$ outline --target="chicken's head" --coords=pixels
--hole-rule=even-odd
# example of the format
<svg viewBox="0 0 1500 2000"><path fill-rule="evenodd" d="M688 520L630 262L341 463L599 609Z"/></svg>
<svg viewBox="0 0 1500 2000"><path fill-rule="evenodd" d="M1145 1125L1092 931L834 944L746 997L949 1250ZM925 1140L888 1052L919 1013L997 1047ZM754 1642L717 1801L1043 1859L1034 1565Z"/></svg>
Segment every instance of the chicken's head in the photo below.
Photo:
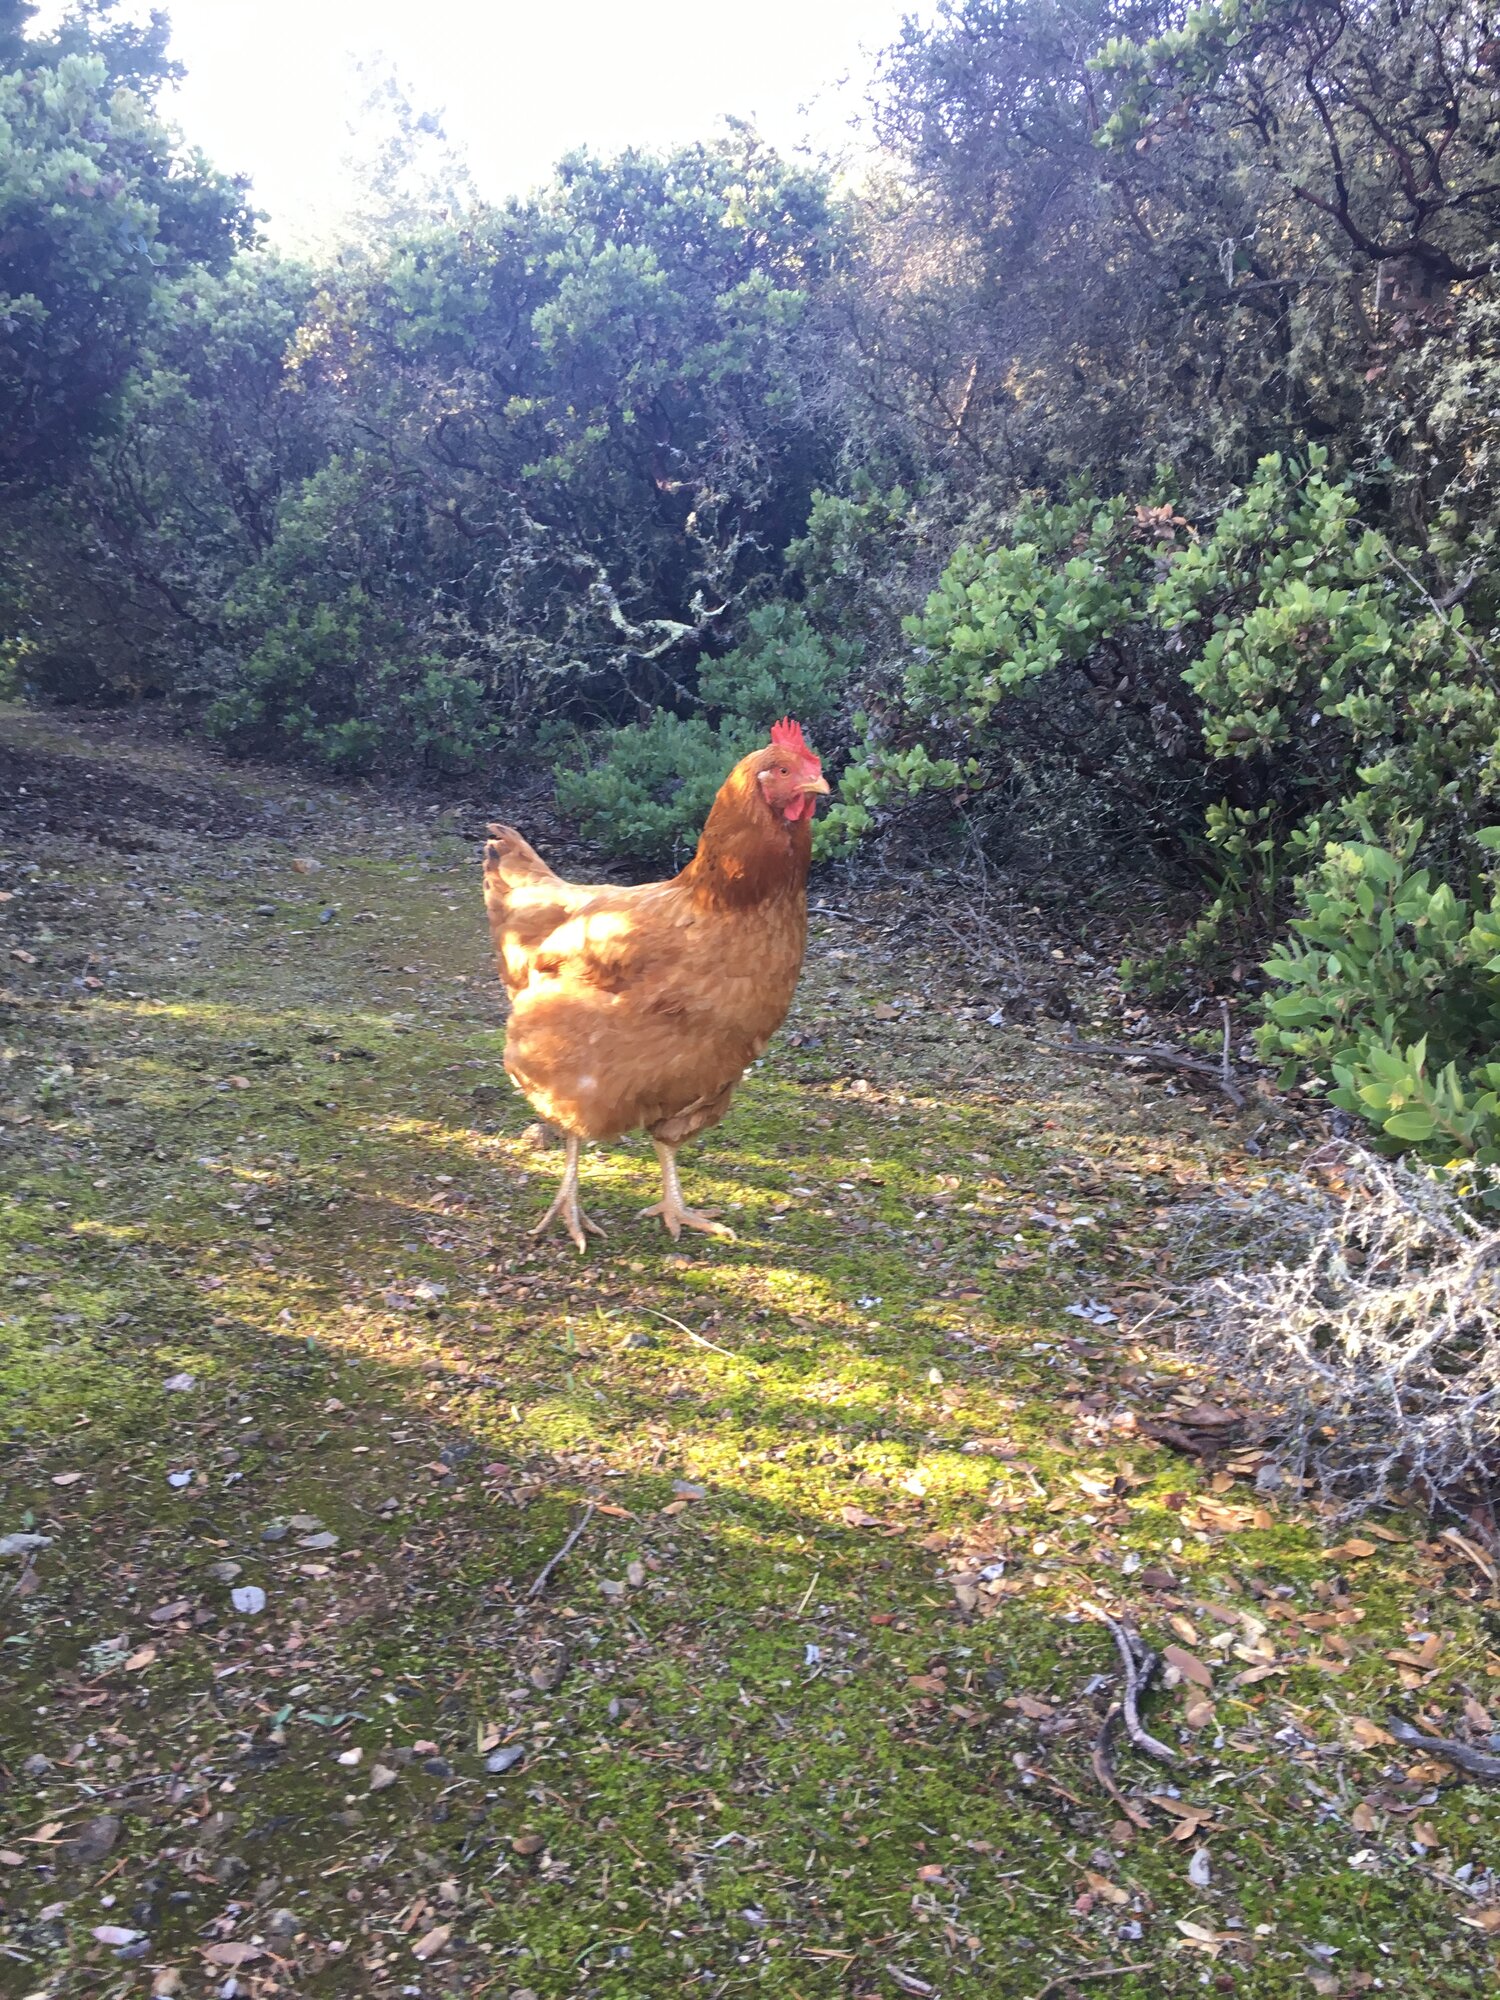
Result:
<svg viewBox="0 0 1500 2000"><path fill-rule="evenodd" d="M757 781L770 809L790 823L813 818L817 797L829 795L830 788L822 773L820 760L806 743L799 723L787 718L772 725L770 747L758 755Z"/></svg>

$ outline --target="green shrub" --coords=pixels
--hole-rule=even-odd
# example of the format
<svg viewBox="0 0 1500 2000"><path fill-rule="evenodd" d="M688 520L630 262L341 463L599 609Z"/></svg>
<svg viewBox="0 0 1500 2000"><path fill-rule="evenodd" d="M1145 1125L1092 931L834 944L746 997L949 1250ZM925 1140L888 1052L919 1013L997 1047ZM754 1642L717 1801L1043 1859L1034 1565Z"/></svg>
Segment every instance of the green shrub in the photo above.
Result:
<svg viewBox="0 0 1500 2000"><path fill-rule="evenodd" d="M718 787L738 758L765 741L771 722L789 712L805 725L810 738L836 715L846 682L859 663L859 644L820 638L802 608L779 602L760 607L747 617L748 636L740 646L700 669L698 694L715 719L660 712L649 721L606 732L594 740L598 760L583 772L562 763L556 769L558 803L578 820L581 829L610 853L652 861L683 861L691 854Z"/></svg>
<svg viewBox="0 0 1500 2000"><path fill-rule="evenodd" d="M1493 1088L1500 1079L1500 929L1495 887L1478 863L1500 814L1500 649L1425 591L1408 558L1362 520L1351 486L1329 477L1326 452L1313 448L1301 465L1273 455L1201 536L1169 505L1086 499L1022 509L1002 545L962 544L907 632L912 645L897 727L867 728L831 817L830 838L848 840L889 818L906 798L931 790L974 796L1038 755L1136 811L1135 830L1201 860L1211 893L1184 951L1244 950L1291 924L1291 938L1271 958L1264 1045L1290 1067L1330 1081L1336 1102L1368 1119L1391 1141L1471 1154L1492 1144Z"/></svg>
<svg viewBox="0 0 1500 2000"><path fill-rule="evenodd" d="M737 739L699 718L684 719L664 711L645 725L632 725L607 734L602 757L586 771L557 768L557 796L560 807L576 819L581 831L611 854L683 862L691 852L718 789L736 759L753 745L753 731Z"/></svg>
<svg viewBox="0 0 1500 2000"><path fill-rule="evenodd" d="M1486 902L1474 907L1426 868L1410 865L1423 831L1414 825L1397 849L1366 842L1330 843L1320 863L1298 883L1304 914L1292 920L1292 938L1278 947L1264 967L1279 989L1267 998L1260 1041L1263 1054L1284 1060L1283 1080L1308 1071L1334 1079L1330 1101L1364 1118L1390 1141L1419 1147L1439 1157L1476 1156L1486 1163L1500 1158L1500 1123L1496 1117L1500 1043L1500 877L1488 877ZM1482 829L1476 839L1485 850L1500 848L1500 827Z"/></svg>
<svg viewBox="0 0 1500 2000"><path fill-rule="evenodd" d="M451 663L437 656L428 656L418 663L416 683L399 697L400 718L423 761L445 771L464 772L475 769L497 748L505 735L501 718L496 715L481 673L461 663Z"/></svg>
<svg viewBox="0 0 1500 2000"><path fill-rule="evenodd" d="M821 637L801 607L777 601L753 610L747 618L748 637L735 649L701 667L697 692L705 706L752 729L766 729L782 715L795 715L809 732L836 714L845 685L862 656L859 643Z"/></svg>

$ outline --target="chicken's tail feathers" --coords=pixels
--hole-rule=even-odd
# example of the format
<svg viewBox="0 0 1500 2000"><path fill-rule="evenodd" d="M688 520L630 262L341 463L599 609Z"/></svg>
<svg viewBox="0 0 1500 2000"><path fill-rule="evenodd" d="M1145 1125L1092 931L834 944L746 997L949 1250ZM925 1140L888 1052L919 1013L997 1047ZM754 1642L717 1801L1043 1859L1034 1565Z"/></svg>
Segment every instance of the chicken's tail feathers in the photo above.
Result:
<svg viewBox="0 0 1500 2000"><path fill-rule="evenodd" d="M484 873L487 888L509 889L531 884L556 883L561 880L517 831L501 823L491 823L487 829L489 836L484 853Z"/></svg>

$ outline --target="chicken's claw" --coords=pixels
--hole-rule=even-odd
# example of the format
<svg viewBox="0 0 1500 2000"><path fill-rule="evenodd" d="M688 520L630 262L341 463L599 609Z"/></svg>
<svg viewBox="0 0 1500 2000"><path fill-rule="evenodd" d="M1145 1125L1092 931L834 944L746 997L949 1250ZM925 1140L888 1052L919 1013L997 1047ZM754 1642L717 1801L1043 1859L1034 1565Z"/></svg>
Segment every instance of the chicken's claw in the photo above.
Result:
<svg viewBox="0 0 1500 2000"><path fill-rule="evenodd" d="M553 1201L544 1215L528 1232L533 1238L544 1234L556 1219L561 1221L580 1254L586 1250L586 1233L601 1237L607 1233L583 1211L578 1191L580 1143L576 1137L569 1136L567 1140L567 1158L563 1177Z"/></svg>
<svg viewBox="0 0 1500 2000"><path fill-rule="evenodd" d="M554 1222L560 1220L580 1253L586 1250L586 1233L603 1238L607 1232L585 1213L575 1190L569 1191L560 1190L542 1219L526 1232L533 1237L538 1237L545 1233Z"/></svg>
<svg viewBox="0 0 1500 2000"><path fill-rule="evenodd" d="M664 1200L639 1210L638 1215L643 1218L659 1217L674 1241L680 1239L681 1229L685 1227L731 1242L738 1240L732 1228L713 1219L705 1213L676 1202Z"/></svg>
<svg viewBox="0 0 1500 2000"><path fill-rule="evenodd" d="M689 1207L683 1202L675 1155L676 1148L652 1136L662 1176L663 1200L638 1211L641 1217L659 1217L674 1241L679 1239L683 1226L732 1242L737 1240L733 1230L702 1212Z"/></svg>

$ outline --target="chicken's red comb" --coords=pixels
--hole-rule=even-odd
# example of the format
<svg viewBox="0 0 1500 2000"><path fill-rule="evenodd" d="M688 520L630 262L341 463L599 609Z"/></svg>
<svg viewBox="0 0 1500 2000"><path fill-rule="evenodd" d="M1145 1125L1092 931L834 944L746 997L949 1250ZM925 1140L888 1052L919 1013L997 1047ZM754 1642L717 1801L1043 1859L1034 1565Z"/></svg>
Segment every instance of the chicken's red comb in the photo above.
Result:
<svg viewBox="0 0 1500 2000"><path fill-rule="evenodd" d="M770 734L772 746L797 752L805 756L812 756L806 744L800 723L787 716L772 725Z"/></svg>

